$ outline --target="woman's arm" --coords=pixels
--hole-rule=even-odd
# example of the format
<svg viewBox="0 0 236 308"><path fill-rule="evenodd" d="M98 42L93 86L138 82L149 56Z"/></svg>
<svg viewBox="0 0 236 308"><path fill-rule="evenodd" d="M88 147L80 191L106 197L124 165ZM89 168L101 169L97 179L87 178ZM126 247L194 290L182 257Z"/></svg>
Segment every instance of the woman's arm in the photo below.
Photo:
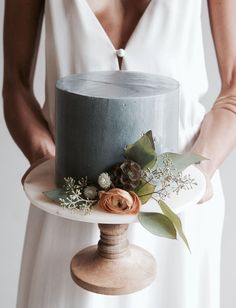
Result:
<svg viewBox="0 0 236 308"><path fill-rule="evenodd" d="M41 108L35 97L33 90L33 81L42 23L44 8L44 0L6 0L5 5L4 30L4 77L3 88L4 110L5 119L9 130L13 138L31 164L45 156L54 156L54 143L46 122L43 116Z"/></svg>
<svg viewBox="0 0 236 308"><path fill-rule="evenodd" d="M212 33L216 51L221 79L221 89L219 97L225 97L216 101L210 111L206 114L202 122L199 135L190 152L198 153L210 158L210 160L201 162L200 168L211 178L216 170L236 145L236 0L208 0L210 18ZM205 196L205 202L210 196Z"/></svg>

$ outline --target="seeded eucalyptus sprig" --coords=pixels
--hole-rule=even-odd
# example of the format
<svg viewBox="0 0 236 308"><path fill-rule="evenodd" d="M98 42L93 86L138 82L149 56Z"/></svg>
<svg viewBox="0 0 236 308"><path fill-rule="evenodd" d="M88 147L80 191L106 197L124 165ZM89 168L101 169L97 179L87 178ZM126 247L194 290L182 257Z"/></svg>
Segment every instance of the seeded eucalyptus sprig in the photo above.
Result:
<svg viewBox="0 0 236 308"><path fill-rule="evenodd" d="M73 178L69 177L68 178L64 178L65 183L63 187L67 195L63 198L59 198L60 204L62 207L74 210L79 210L85 213L86 214L90 212L92 208L96 203L97 199L92 200L90 199L85 197L83 193L84 188L87 187L87 178L82 178L78 181L76 182Z"/></svg>
<svg viewBox="0 0 236 308"><path fill-rule="evenodd" d="M145 193L137 194L141 197L150 195L150 198L154 194L157 198L164 200L169 197L172 192L177 194L182 190L188 190L193 188L193 186L197 184L194 178L193 179L189 173L184 175L182 171L178 171L168 153L163 155L163 159L161 164L156 164L155 168L145 170L142 175L145 182L142 187L142 191L144 191L144 187L149 184L155 186L155 190L149 193Z"/></svg>
<svg viewBox="0 0 236 308"><path fill-rule="evenodd" d="M85 194L84 193L84 189L89 186L87 186L87 178L82 178L77 181L71 177L66 177L68 178L64 178L64 182L63 189L57 189L53 191L44 192L44 194L50 198L51 199L58 202L63 208L67 208L71 210L78 210L84 214L87 214L91 212L92 208L97 202L97 197L96 199L92 199L86 198Z"/></svg>

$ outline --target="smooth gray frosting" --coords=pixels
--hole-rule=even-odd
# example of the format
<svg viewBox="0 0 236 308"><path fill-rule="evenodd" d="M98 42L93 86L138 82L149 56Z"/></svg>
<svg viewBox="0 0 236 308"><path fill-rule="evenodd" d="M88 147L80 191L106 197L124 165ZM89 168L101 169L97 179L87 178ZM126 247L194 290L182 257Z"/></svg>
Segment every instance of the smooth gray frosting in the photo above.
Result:
<svg viewBox="0 0 236 308"><path fill-rule="evenodd" d="M178 149L179 95L179 85L177 81L167 77L139 72L125 71L97 71L67 76L57 81L56 90L56 184L61 185L64 177L71 176L77 179L86 175L90 181L96 181L99 174L116 163L123 160L123 150L126 145L134 142L145 132L151 129L157 140L157 146L160 152L169 150L174 151Z"/></svg>
<svg viewBox="0 0 236 308"><path fill-rule="evenodd" d="M118 99L123 98L129 99L130 98L137 98L155 96L167 93L178 89L179 85L176 80L163 76L138 72L126 71L103 71L102 74L99 70L95 72L84 73L67 76L57 81L57 88L72 93L87 96Z"/></svg>

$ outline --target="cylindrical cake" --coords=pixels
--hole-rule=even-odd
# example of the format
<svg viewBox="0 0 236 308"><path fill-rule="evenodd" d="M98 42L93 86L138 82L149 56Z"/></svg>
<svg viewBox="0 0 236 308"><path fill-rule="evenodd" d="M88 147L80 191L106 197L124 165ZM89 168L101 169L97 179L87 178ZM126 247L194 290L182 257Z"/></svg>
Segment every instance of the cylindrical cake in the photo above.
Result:
<svg viewBox="0 0 236 308"><path fill-rule="evenodd" d="M178 147L179 99L179 85L176 80L158 75L132 71L96 71L67 76L57 81L56 88L56 108L55 112L56 118L56 162L55 171L56 183L60 186L63 182L64 177L72 177L76 179L87 176L89 180L96 181L99 174L105 171L115 164L124 160L124 149L126 145L133 143L149 130L151 130L155 139L156 147L158 153L166 151L176 151Z"/></svg>

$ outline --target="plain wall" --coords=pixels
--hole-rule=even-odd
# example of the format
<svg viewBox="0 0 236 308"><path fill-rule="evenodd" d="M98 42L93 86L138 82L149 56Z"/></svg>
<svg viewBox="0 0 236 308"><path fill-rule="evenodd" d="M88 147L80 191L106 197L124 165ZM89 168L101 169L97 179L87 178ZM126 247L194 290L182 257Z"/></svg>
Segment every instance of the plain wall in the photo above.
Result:
<svg viewBox="0 0 236 308"><path fill-rule="evenodd" d="M6 308L15 308L16 297L22 250L28 210L28 202L21 187L20 180L28 165L26 160L11 138L7 130L4 120L1 102L0 117L0 191L1 201L0 224L0 306ZM222 166L221 171L226 200L226 211L222 250L222 304L221 308L234 308L236 300L235 284L236 278L235 259L236 261L236 249L234 244L234 240L236 235L236 229L234 225L236 214L236 199L235 178L236 150L227 159ZM203 14L203 20L204 38L206 54L206 60L210 84L209 90L207 94L202 100L209 110L219 90L219 78L215 55L209 30L208 18L205 4L204 3ZM42 37L42 43L40 51L35 82L35 90L40 102L43 103L44 75L44 42ZM2 42L3 1L4 0L0 0L0 41ZM0 87L2 87L2 69L3 65L2 54L2 44L0 44Z"/></svg>

